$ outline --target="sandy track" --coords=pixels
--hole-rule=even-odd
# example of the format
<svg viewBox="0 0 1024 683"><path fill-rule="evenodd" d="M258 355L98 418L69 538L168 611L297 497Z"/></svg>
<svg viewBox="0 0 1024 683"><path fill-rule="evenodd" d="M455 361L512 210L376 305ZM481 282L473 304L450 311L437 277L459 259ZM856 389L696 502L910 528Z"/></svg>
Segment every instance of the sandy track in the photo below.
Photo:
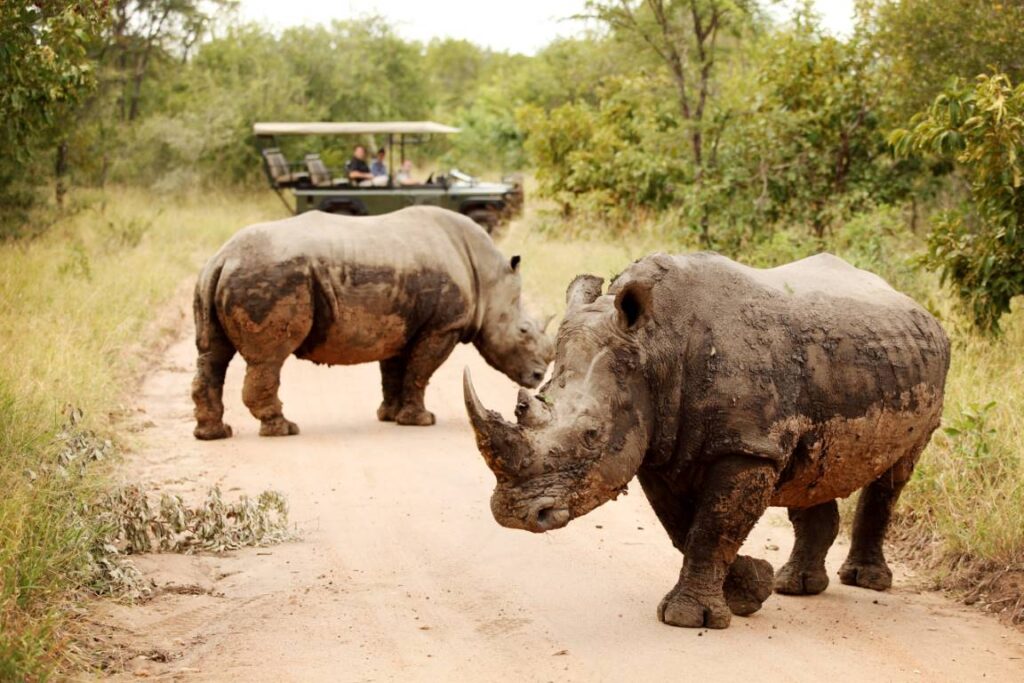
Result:
<svg viewBox="0 0 1024 683"><path fill-rule="evenodd" d="M233 362L226 385L227 418L237 436L224 442L202 443L193 440L188 388L195 353L189 339L174 344L144 386L139 400L148 426L124 477L195 497L217 482L229 497L269 487L286 492L304 540L277 547L198 557L148 556L137 563L166 590L140 607L98 604L96 617L129 652L125 675L210 680L531 680L633 680L910 681L1024 680L1024 636L935 594L914 591L905 571L897 570L895 590L884 594L841 586L834 575L847 547L841 539L828 559L833 581L825 594L812 598L773 596L753 618L735 618L727 631L683 630L660 625L655 606L677 577L680 559L634 482L630 495L545 536L503 529L491 519L487 502L494 479L476 452L461 403L461 368L469 364L484 402L511 412L516 388L485 364L471 347L461 346L435 377L426 397L439 422L432 428L400 427L375 421L380 395L377 365L327 369L293 359L285 365L282 392L286 414L304 430L297 438L258 438L257 424L240 403L242 361ZM753 532L745 550L781 566L793 539L783 512L772 511ZM205 591L201 594L174 593L174 586Z"/></svg>

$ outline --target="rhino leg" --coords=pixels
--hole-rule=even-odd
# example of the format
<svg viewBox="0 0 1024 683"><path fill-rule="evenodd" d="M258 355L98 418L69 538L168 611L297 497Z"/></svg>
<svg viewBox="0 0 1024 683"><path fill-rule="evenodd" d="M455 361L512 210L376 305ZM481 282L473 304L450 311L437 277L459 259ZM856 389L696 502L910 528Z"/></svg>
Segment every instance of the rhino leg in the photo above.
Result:
<svg viewBox="0 0 1024 683"><path fill-rule="evenodd" d="M771 564L765 560L742 555L738 555L730 566L722 589L731 613L738 616L748 616L760 610L764 602L772 594L774 570Z"/></svg>
<svg viewBox="0 0 1024 683"><path fill-rule="evenodd" d="M208 440L227 438L232 435L231 427L223 422L224 407L222 398L224 381L228 366L236 351L217 325L217 329L207 330L205 334L197 335L198 356L196 373L192 383L192 398L195 405L195 416L197 424L193 434L197 439Z"/></svg>
<svg viewBox="0 0 1024 683"><path fill-rule="evenodd" d="M826 554L837 536L840 522L837 502L833 501L808 508L789 508L788 513L795 532L795 543L788 562L778 571L774 583L774 590L779 593L793 595L810 595L822 593L828 585L829 580L825 565Z"/></svg>
<svg viewBox="0 0 1024 683"><path fill-rule="evenodd" d="M839 570L839 576L842 583L878 590L886 590L892 585L892 573L884 558L883 543L891 517L892 510L905 484L911 477L919 452L915 452L900 459L880 477L863 489L859 498L853 529L850 550L846 560Z"/></svg>
<svg viewBox="0 0 1024 683"><path fill-rule="evenodd" d="M661 523L670 537L675 548L682 553L685 549L686 539L692 523L694 511L693 506L693 501L680 495L668 485L664 478L657 473L641 468L637 475L646 496Z"/></svg>
<svg viewBox="0 0 1024 683"><path fill-rule="evenodd" d="M425 334L414 341L407 354L408 358L402 383L401 406L395 416L395 421L401 425L415 425L426 426L435 424L435 415L426 410L424 404L424 393L431 377L453 350L458 341L458 334L454 332Z"/></svg>
<svg viewBox="0 0 1024 683"><path fill-rule="evenodd" d="M296 424L284 418L282 411L282 404L278 397L278 391L280 383L280 373L284 360L276 361L248 362L243 389L243 401L254 417L261 421L260 436L284 436L298 434L299 430Z"/></svg>
<svg viewBox="0 0 1024 683"><path fill-rule="evenodd" d="M394 421L397 414L401 407L402 389L407 361L405 355L380 361L382 384L383 401L377 411L378 421Z"/></svg>
<svg viewBox="0 0 1024 683"><path fill-rule="evenodd" d="M719 459L710 466L704 477L696 504L692 523L685 540L683 565L678 583L664 598L658 608L659 619L666 624L687 627L727 628L731 620L731 609L724 593L723 585L741 544L769 504L777 477L773 465L766 461L744 456L732 456ZM745 605L743 612L757 611Z"/></svg>

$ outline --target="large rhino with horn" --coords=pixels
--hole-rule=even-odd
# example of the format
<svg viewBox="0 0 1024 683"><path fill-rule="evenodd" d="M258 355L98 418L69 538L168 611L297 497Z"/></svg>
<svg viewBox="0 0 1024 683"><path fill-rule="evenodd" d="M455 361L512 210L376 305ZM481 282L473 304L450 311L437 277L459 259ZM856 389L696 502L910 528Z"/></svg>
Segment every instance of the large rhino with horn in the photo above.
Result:
<svg viewBox="0 0 1024 683"><path fill-rule="evenodd" d="M490 505L500 524L536 532L556 529L619 495L635 475L673 543L685 555L678 582L659 604L658 617L675 626L725 628L734 614L755 612L770 593L817 594L828 586L824 558L840 526L836 500L861 489L849 554L838 575L843 583L882 591L892 584L882 545L894 504L940 419L949 355L948 338L930 313L877 277L826 253L770 270L753 269L713 254L655 255L639 260L618 277L603 296L601 278L580 275L567 290L567 312L558 332L553 376L535 397L520 390L514 425L481 405L466 372L465 399L479 449L498 480ZM769 563L736 555L746 536L768 506L786 506L796 533L789 561L772 577Z"/></svg>
<svg viewBox="0 0 1024 683"><path fill-rule="evenodd" d="M331 366L380 361L384 399L376 414L380 420L406 425L431 425L435 416L424 407L424 392L430 378L458 343L473 343L489 364L524 386L535 387L541 383L553 354L553 345L540 324L525 314L520 303L519 256L505 259L482 228L465 216L435 207L413 207L377 217L346 217L311 211L289 219L251 226L238 232L208 262L198 278L194 301L198 362L192 389L197 425L193 434L200 439L226 438L232 431L223 421L222 392L227 365L237 351L247 363L243 392L244 403L261 423L260 435L272 436L298 434L298 427L284 417L278 393L281 366L290 355Z"/></svg>

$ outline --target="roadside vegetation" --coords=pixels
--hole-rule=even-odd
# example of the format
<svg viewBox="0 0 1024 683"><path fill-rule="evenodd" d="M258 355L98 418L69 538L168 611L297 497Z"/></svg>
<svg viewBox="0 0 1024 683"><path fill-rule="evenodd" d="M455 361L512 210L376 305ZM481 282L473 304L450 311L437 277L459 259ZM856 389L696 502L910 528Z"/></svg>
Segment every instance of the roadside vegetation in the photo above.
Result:
<svg viewBox="0 0 1024 683"><path fill-rule="evenodd" d="M65 630L76 590L88 584L93 546L108 532L87 505L107 494L106 464L118 445L115 425L151 344L163 333L154 313L235 228L283 213L275 198L264 190L251 125L256 120L437 120L463 128L450 144L434 141L416 150L418 172L453 166L482 175L521 171L530 176L534 209L502 238L506 251L522 253L529 296L548 313L561 311L564 283L583 270L610 279L632 259L654 251L713 249L752 265L769 267L826 249L879 274L938 314L955 343L943 431L936 435L901 503L896 548L935 581L1021 620L1024 567L1024 311L1024 11L1019 4L969 0L864 0L852 34L838 37L823 30L809 2L783 23L772 19L768 2L729 0L595 0L586 4L587 34L554 42L531 56L500 53L461 40L407 41L384 19L372 17L279 31L236 21L227 0L86 1L0 4L0 175L0 487L0 678L42 678L67 654ZM342 164L351 141L285 141L288 157L318 151L331 168ZM145 524L164 524L154 510Z"/></svg>
<svg viewBox="0 0 1024 683"><path fill-rule="evenodd" d="M141 369L151 362L154 345L180 330L183 320L163 320L164 329L154 325L154 315L205 257L242 224L279 215L273 196L226 198L211 194L160 199L142 190L121 188L103 193L81 192L63 217L48 226L31 226L39 237L0 245L0 489L5 493L0 499L0 680L39 678L67 653L64 627L77 589L88 585L96 578L96 544L109 539L108 521L87 513L105 493L106 464L115 452L118 438L113 429Z"/></svg>

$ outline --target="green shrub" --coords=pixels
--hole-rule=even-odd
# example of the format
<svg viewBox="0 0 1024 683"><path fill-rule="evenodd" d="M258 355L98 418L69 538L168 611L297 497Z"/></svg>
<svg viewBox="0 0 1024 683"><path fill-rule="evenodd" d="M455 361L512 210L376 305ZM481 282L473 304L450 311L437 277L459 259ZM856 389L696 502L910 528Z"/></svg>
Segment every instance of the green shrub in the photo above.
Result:
<svg viewBox="0 0 1024 683"><path fill-rule="evenodd" d="M930 154L955 160L958 173L969 187L969 196L958 208L940 212L934 218L924 263L941 272L943 282L950 283L979 330L998 332L1000 318L1010 310L1011 299L1024 293L1024 83L1013 86L1007 76L998 74L993 76L979 76L974 87L954 87L938 97L929 109L911 119L911 129L895 130L889 138L899 154Z"/></svg>

